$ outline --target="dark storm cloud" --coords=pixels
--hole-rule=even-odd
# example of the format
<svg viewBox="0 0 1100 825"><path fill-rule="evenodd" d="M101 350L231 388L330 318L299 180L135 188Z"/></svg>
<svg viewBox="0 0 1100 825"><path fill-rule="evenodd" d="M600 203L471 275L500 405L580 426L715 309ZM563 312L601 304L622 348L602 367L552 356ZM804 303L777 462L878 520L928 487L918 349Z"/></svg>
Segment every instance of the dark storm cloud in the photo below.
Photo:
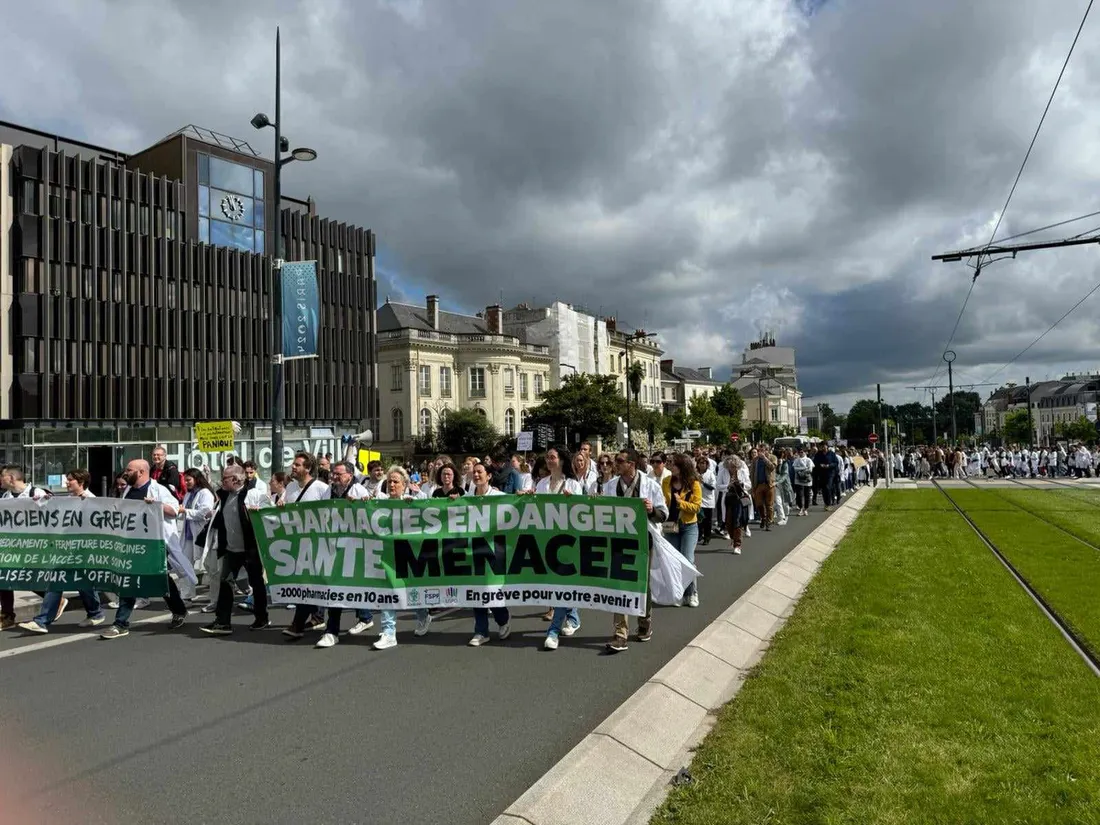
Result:
<svg viewBox="0 0 1100 825"><path fill-rule="evenodd" d="M134 151L191 122L242 137L268 153L272 133L251 131L247 119L258 109L272 114L272 33L283 26L285 128L293 142L318 149L318 162L287 167L286 191L316 197L324 213L376 229L383 247L381 293L416 299L428 292L442 293L446 305L473 310L494 302L566 300L660 331L671 358L727 370L745 344L765 327L799 349L801 378L809 394L851 394L880 381L896 390L931 379L970 278L963 264L932 264L930 254L987 240L1084 7L1079 3L834 0L511 2L507 0L274 0L262 2L56 0L11 7L2 44L24 76L0 93L0 109L11 119ZM952 345L974 381L1008 361L1099 279L1089 250L1031 254L984 272ZM1100 144L1097 140L1100 48L1088 27L1000 232L1001 236L1100 207ZM1094 360L1098 337L1087 305L1000 378Z"/></svg>

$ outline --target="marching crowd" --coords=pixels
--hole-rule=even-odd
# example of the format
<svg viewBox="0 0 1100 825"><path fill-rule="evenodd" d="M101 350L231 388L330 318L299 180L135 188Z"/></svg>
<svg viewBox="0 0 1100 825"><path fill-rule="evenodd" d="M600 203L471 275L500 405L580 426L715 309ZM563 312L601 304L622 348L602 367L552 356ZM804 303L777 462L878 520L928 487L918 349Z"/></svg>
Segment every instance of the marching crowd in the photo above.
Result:
<svg viewBox="0 0 1100 825"><path fill-rule="evenodd" d="M1018 444L993 448L987 445L969 449L959 446L954 448L928 447L911 449L902 456L900 452L894 455L895 472L913 479L950 478L960 479L977 477L994 478L1022 478L1061 477L1090 478L1100 473L1100 444L1091 450L1088 446L1078 443L1065 446L1030 448Z"/></svg>
<svg viewBox="0 0 1100 825"><path fill-rule="evenodd" d="M816 450L786 449L775 451L763 444L738 450L693 449L693 454L654 452L646 456L631 448L595 455L588 441L574 454L558 445L533 458L500 452L484 457L469 456L459 465L444 454L416 469L373 461L365 468L304 452L296 453L289 473L276 472L265 482L252 462L229 458L215 490L202 470L189 469L181 473L159 445L149 460L133 459L116 481L113 495L162 508L169 573L165 602L172 615L169 629L181 628L192 607L214 616L201 630L213 636L231 635L234 608L252 613L251 631L271 628L265 574L248 512L252 510L327 499L412 499L545 494L641 498L652 522L672 546L694 565L696 547L720 537L736 555L754 527L766 531L786 524L790 516L806 516L821 497L827 512L860 481L853 458L821 443ZM87 629L108 623L105 608L115 610L114 620L100 635L105 640L128 636L133 611L149 605L147 600L88 590L77 593L87 616L79 624ZM326 649L339 643L343 609L287 604L294 616L282 634L298 640L311 630L323 631L315 646ZM38 614L16 625L13 592L0 590L0 630L16 626L28 633L47 633L69 603L61 592L44 592ZM649 642L653 631L652 603L649 596L632 637L626 615L613 615L613 634L606 646L611 653L628 650L629 640ZM542 617L549 624L542 646L551 651L581 627L581 615L575 607L551 606ZM508 608L476 608L470 647L490 642L490 615L502 641L510 635ZM0 467L0 498L49 498L49 493L28 483L20 466ZM397 645L396 610L380 610L380 634L372 646L381 651ZM88 471L76 468L66 475L68 494L91 499ZM372 610L357 610L348 635L359 636L375 626ZM434 611L418 609L414 634L421 637L430 631ZM682 606L699 607L699 592L694 581L685 588Z"/></svg>

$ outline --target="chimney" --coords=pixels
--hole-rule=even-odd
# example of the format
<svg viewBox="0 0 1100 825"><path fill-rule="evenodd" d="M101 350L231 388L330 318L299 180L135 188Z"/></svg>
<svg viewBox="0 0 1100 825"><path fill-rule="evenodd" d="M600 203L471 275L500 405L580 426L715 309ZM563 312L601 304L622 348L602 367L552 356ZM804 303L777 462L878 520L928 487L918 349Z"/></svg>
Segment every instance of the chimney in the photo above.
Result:
<svg viewBox="0 0 1100 825"><path fill-rule="evenodd" d="M432 329L438 331L439 327L439 297L436 295L428 295L426 299L427 312L429 323Z"/></svg>
<svg viewBox="0 0 1100 825"><path fill-rule="evenodd" d="M660 363L661 363L661 369L663 372L667 372L671 374L673 371L673 367L674 359L662 359Z"/></svg>
<svg viewBox="0 0 1100 825"><path fill-rule="evenodd" d="M712 367L707 366L705 367L698 367L697 371L704 375L708 380L713 380Z"/></svg>
<svg viewBox="0 0 1100 825"><path fill-rule="evenodd" d="M617 330L617 319L614 317L608 317L603 320L609 333L615 333Z"/></svg>
<svg viewBox="0 0 1100 825"><path fill-rule="evenodd" d="M487 328L491 334L499 335L503 335L503 311L501 305L492 305L486 308L485 316L487 323Z"/></svg>

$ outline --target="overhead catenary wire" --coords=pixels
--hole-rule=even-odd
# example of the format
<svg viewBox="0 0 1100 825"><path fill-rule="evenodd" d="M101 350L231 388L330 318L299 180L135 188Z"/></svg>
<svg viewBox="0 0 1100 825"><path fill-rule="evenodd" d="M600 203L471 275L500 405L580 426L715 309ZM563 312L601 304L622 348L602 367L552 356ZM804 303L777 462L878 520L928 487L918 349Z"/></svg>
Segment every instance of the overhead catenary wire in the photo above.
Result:
<svg viewBox="0 0 1100 825"><path fill-rule="evenodd" d="M1025 154L985 248L992 245L1001 224L1027 164L1052 103L1093 5L1094 0L1089 0L1076 32ZM950 348L981 270L982 262L981 252L979 251L974 275L950 336L942 351L946 352ZM937 364L933 377L928 383L932 384L942 368L942 364Z"/></svg>
<svg viewBox="0 0 1100 825"><path fill-rule="evenodd" d="M1055 328L1090 297L1100 289L1100 281L1080 299L1056 321L1052 324L1041 334L1005 364L989 376L986 380L989 381L995 376L999 374L1018 360Z"/></svg>

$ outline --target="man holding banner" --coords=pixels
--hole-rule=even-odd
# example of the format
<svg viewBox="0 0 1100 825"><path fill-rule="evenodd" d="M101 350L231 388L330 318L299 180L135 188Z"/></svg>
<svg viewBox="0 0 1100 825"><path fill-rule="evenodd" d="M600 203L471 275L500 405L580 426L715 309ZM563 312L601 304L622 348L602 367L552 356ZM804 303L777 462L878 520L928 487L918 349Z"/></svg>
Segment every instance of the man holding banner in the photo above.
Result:
<svg viewBox="0 0 1100 825"><path fill-rule="evenodd" d="M128 463L125 475L127 486L120 497L125 500L143 501L157 508L161 515L162 536L165 546L166 556L171 551L170 544L175 540L178 548L178 535L174 524L178 514L178 502L174 494L151 478L149 462L137 459ZM136 605L136 596L121 596L114 622L99 638L111 640L129 635L130 618ZM189 612L174 580L165 573L168 587L164 599L172 615L170 629L181 628Z"/></svg>
<svg viewBox="0 0 1100 825"><path fill-rule="evenodd" d="M661 484L652 477L637 471L642 462L641 456L634 448L626 448L616 456L616 468L618 476L605 484L603 490L605 496L639 499L643 501L647 518L659 524L668 519L668 511ZM628 650L629 622L627 614L615 613L614 618L614 635L605 647L610 654ZM652 638L652 597L647 587L644 613L638 618L638 629L634 639L640 642L649 642ZM648 532L644 538L648 542Z"/></svg>

